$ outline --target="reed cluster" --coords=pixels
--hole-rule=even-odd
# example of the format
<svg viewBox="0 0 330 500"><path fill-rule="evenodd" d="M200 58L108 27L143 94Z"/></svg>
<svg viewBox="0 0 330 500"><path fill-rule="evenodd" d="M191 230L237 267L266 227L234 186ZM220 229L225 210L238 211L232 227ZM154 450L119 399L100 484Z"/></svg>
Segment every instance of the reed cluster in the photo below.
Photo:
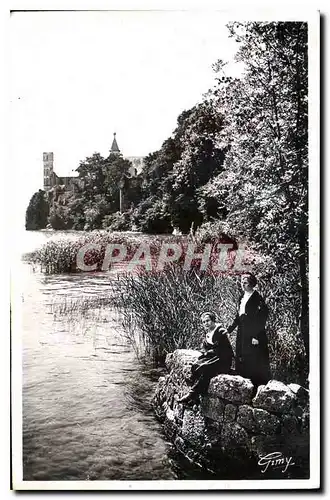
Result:
<svg viewBox="0 0 330 500"><path fill-rule="evenodd" d="M193 270L186 272L178 265L171 265L158 274L144 273L137 276L125 275L120 277L122 293L117 296L114 303L123 318L123 326L137 353L158 364L163 363L167 353L182 348L199 348L203 335L201 327L200 316L203 311L210 310L215 312L220 323L225 327L229 326L233 320L241 291L239 275L214 275ZM260 279L259 288L269 307L269 315L267 326L272 374L273 378L287 382L294 382L305 384L308 374L304 345L299 334L298 297L293 298L289 293L290 285L274 275L272 279ZM236 331L230 335L230 340L235 352L235 343Z"/></svg>
<svg viewBox="0 0 330 500"><path fill-rule="evenodd" d="M59 274L81 272L77 265L77 256L80 249L88 244L99 245L99 250L94 249L86 252L84 263L89 266L96 264L96 271L101 271L107 245L112 244L122 244L126 246L127 250L127 261L131 258L136 248L139 244L140 238L133 234L109 233L105 231L83 232L80 237L50 239L43 245L35 251L23 256L24 260L40 267L41 272L48 274ZM157 242L155 238L155 246Z"/></svg>

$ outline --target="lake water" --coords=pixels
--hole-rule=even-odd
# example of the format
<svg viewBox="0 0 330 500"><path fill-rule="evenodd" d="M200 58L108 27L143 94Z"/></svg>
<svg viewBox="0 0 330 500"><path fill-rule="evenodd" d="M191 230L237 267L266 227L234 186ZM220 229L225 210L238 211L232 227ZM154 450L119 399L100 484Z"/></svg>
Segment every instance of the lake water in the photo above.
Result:
<svg viewBox="0 0 330 500"><path fill-rule="evenodd" d="M160 479L196 478L193 472L185 470L171 455L171 447L164 439L161 426L155 418L150 405L150 400L161 371L145 367L138 362L121 326L120 319L111 308L87 309L81 314L74 309L73 304L96 297L106 297L116 277L107 273L45 276L26 263L22 263L20 271L21 295L23 318L23 476L25 480L152 480ZM44 232L27 232L22 241L21 252L29 251L54 235ZM55 238L63 236L57 233Z"/></svg>

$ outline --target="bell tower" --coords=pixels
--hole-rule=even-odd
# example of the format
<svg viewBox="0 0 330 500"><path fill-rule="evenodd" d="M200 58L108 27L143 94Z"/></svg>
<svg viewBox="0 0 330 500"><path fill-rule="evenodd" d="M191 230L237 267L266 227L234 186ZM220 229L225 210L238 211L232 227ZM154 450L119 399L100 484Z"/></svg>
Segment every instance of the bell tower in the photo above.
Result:
<svg viewBox="0 0 330 500"><path fill-rule="evenodd" d="M53 169L54 163L54 156L53 152L44 152L43 155L43 188L45 192L47 192L53 187L54 181L54 173Z"/></svg>
<svg viewBox="0 0 330 500"><path fill-rule="evenodd" d="M116 138L116 132L114 132L114 136L112 144L110 151L111 154L120 154L120 150L118 146L118 144Z"/></svg>

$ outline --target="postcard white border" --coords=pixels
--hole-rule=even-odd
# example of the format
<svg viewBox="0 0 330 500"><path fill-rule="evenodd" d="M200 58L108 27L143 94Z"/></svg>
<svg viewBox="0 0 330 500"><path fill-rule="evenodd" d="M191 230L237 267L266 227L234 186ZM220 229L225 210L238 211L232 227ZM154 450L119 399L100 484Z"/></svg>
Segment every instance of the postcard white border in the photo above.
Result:
<svg viewBox="0 0 330 500"><path fill-rule="evenodd" d="M319 14L315 9L293 8L271 8L255 9L241 6L235 11L221 8L220 2L182 1L135 1L131 0L95 1L39 1L35 0L11 2L7 11L9 23L9 9L15 10L187 10L222 11L228 20L296 20L308 22L309 42L309 159L310 247L309 251L310 265L310 348L311 361L310 374L311 417L310 438L310 480L231 480L201 481L185 480L163 481L159 480L149 481L23 481L22 454L22 366L21 358L22 348L21 342L20 299L19 291L15 289L15 284L19 282L19 277L15 275L15 266L12 267L12 279L14 286L12 293L12 305L14 313L12 319L12 363L13 367L12 392L13 486L15 490L86 490L90 491L103 490L215 490L241 490L314 489L320 486L320 407L319 402L320 392L319 361L320 357L319 340L319 197L320 190L319 165L320 150L319 139L319 73L320 35L319 31L320 19Z"/></svg>

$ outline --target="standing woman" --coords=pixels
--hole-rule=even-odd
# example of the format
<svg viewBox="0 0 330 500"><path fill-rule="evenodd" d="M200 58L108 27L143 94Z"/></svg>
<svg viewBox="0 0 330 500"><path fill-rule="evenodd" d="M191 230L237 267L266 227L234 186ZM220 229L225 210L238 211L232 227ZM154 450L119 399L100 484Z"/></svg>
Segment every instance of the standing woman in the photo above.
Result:
<svg viewBox="0 0 330 500"><path fill-rule="evenodd" d="M256 387L267 383L271 378L269 362L268 342L265 330L265 326L268 315L268 309L261 295L254 289L257 283L255 276L251 273L244 273L241 278L241 286L244 294L240 302L240 306L234 321L227 331L230 333L238 326L236 341L236 372L245 378L249 378Z"/></svg>

